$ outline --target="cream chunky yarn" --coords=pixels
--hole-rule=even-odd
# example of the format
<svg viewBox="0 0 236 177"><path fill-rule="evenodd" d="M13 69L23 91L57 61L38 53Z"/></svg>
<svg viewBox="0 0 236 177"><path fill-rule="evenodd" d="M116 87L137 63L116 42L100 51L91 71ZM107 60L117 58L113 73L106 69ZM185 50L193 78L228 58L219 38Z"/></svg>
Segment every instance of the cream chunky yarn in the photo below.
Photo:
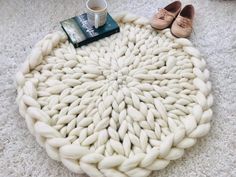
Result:
<svg viewBox="0 0 236 177"><path fill-rule="evenodd" d="M115 16L121 28L121 32L83 47L76 49L69 43L64 33L58 32L48 35L42 40L38 42L18 73L16 78L18 86L18 95L17 99L20 114L25 118L28 128L40 145L44 147L51 158L60 161L70 170L76 173L85 173L92 177L144 177L149 175L151 171L165 168L171 160L179 159L183 154L185 149L194 145L199 138L207 134L210 128L210 121L212 114L211 107L213 103L213 98L211 94L211 84L208 80L209 76L209 70L205 69L206 63L200 56L198 50L194 48L189 40L180 38L178 39L172 36L169 29L158 31L152 29L145 18L126 13Z"/></svg>

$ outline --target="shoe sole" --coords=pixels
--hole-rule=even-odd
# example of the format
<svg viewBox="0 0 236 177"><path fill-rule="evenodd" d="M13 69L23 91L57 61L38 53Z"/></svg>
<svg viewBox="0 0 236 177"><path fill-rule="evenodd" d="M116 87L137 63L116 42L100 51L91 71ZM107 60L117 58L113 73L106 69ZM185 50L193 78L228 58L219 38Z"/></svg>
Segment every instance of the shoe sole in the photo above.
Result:
<svg viewBox="0 0 236 177"><path fill-rule="evenodd" d="M172 34L174 37L179 38L187 38L191 36L189 35L184 37L180 37L174 34L170 28L171 35Z"/></svg>
<svg viewBox="0 0 236 177"><path fill-rule="evenodd" d="M167 27L160 29L155 27L151 25L151 27L157 30L163 30L169 27L168 25Z"/></svg>
<svg viewBox="0 0 236 177"><path fill-rule="evenodd" d="M170 28L170 32L174 37L179 38L181 37L176 36L172 31Z"/></svg>

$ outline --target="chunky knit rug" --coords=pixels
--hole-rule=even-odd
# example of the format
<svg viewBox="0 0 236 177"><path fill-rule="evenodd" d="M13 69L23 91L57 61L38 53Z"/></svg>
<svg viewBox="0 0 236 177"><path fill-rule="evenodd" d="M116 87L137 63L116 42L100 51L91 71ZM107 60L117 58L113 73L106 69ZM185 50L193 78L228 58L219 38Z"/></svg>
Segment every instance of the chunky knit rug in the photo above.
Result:
<svg viewBox="0 0 236 177"><path fill-rule="evenodd" d="M123 177L127 176L134 177L146 177L154 170L159 170L165 168L171 160L179 159L183 154L185 149L194 145L199 138L207 134L210 128L210 121L212 114L211 107L213 103L213 98L211 94L211 84L208 80L209 76L205 61L201 57L199 51L193 47L189 40L173 37L168 29L161 31L157 31L151 28L147 19L126 13L122 13L115 16L121 28L121 32L83 47L76 49L68 42L65 33L57 32L47 35L44 39L37 43L17 75L19 112L24 118L31 133L35 136L38 143L46 149L48 155L53 159L61 162L70 170L76 173L85 173L92 177Z"/></svg>

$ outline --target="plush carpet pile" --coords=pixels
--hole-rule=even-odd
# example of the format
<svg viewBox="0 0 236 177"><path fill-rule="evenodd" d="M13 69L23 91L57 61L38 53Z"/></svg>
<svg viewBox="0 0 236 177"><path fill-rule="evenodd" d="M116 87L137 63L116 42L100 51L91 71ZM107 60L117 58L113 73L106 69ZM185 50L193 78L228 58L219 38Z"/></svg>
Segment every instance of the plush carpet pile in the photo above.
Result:
<svg viewBox="0 0 236 177"><path fill-rule="evenodd" d="M19 65L23 62L34 44L45 35L60 28L58 23L62 20L81 13L85 11L85 1L81 1L77 0L73 1L33 1L13 0L11 1L0 1L0 42L0 99L1 103L0 108L0 176L10 176L14 177L23 176L50 176L65 177L79 176L70 172L61 164L50 159L47 155L44 149L39 146L27 129L25 122L18 112L17 104L15 103L16 93L14 81L14 75L18 69ZM196 9L196 17L194 23L194 32L190 39L203 55L207 63L207 66L211 74L210 79L212 84L214 99L212 127L210 133L204 138L200 139L198 143L192 148L186 151L182 159L172 162L167 168L151 175L160 177L164 176L177 177L182 176L186 177L193 176L215 176L219 177L230 176L236 176L236 171L235 167L236 159L236 142L235 138L236 126L236 36L235 32L236 30L236 1L208 1L202 0L194 1L186 0L183 4L192 3ZM115 12L127 10L143 16L150 17L158 8L163 6L170 1L123 1L109 1L109 12Z"/></svg>

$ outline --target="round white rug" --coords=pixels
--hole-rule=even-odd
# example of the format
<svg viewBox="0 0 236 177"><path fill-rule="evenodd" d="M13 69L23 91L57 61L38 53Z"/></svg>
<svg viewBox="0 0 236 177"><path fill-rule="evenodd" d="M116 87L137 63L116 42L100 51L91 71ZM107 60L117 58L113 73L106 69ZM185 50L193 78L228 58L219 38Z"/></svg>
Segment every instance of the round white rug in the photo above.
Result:
<svg viewBox="0 0 236 177"><path fill-rule="evenodd" d="M47 35L44 39L37 43L29 56L16 76L17 84L19 111L24 118L31 133L35 136L38 143L45 148L49 156L53 159L61 162L70 170L76 173L85 173L92 177L146 177L154 170L159 170L165 168L171 160L179 159L184 153L184 149L191 147L196 143L197 139L207 134L210 128L210 121L212 114L211 107L213 103L213 98L211 94L211 84L208 80L209 76L205 60L201 58L199 51L195 49L189 40L181 38L177 39L171 35L170 30L157 31L151 28L147 19L126 13L121 13L115 17L121 27L121 32L83 47L76 49L68 42L65 33L57 32Z"/></svg>

